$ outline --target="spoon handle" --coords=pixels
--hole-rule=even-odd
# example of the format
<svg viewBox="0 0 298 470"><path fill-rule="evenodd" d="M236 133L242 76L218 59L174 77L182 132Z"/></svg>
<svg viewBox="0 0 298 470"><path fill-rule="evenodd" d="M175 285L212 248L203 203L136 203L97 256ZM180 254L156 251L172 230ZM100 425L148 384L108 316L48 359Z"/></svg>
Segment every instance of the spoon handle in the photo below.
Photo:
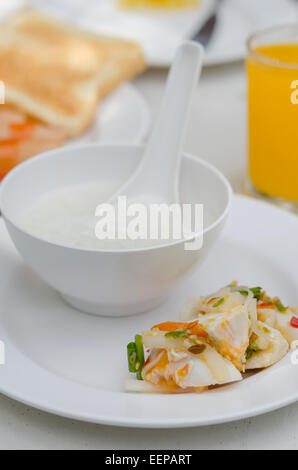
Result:
<svg viewBox="0 0 298 470"><path fill-rule="evenodd" d="M178 186L179 164L181 159L183 140L187 123L194 90L198 83L199 76L201 71L204 51L201 45L192 41L185 41L178 49L168 79L165 92L158 117L155 123L154 128L144 154L140 170L142 176L139 181L143 186L143 192L149 191L152 186L152 181L154 181L154 186L157 194L164 195L167 200L170 196L172 200L170 202L179 202Z"/></svg>

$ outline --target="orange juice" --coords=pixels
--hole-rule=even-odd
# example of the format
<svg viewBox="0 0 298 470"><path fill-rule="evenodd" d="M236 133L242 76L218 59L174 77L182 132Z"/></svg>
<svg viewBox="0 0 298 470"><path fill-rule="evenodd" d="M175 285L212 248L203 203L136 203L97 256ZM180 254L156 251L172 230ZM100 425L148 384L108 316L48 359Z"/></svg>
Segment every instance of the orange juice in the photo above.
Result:
<svg viewBox="0 0 298 470"><path fill-rule="evenodd" d="M199 3L199 0L119 0L119 5L123 7L134 8L148 8L146 7L153 8L186 8L197 7Z"/></svg>
<svg viewBox="0 0 298 470"><path fill-rule="evenodd" d="M260 192L270 196L283 198L292 201L298 201L298 43L292 43L268 44L254 48L249 55L247 59L248 87L249 173L252 184Z"/></svg>

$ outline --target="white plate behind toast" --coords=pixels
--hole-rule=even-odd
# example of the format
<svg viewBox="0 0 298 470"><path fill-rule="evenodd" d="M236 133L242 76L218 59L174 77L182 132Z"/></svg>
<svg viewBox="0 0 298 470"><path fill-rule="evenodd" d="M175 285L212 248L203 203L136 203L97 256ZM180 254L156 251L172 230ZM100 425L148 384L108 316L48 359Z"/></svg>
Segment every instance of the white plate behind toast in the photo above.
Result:
<svg viewBox="0 0 298 470"><path fill-rule="evenodd" d="M133 85L129 83L124 83L99 103L97 112L92 126L83 134L78 138L69 140L69 144L92 142L98 141L102 143L138 143L142 141L147 134L149 130L151 120L148 106L143 97Z"/></svg>
<svg viewBox="0 0 298 470"><path fill-rule="evenodd" d="M73 19L85 27L104 34L124 37L138 41L142 45L148 64L153 66L166 67L170 65L177 47L182 40L191 38L202 26L214 11L217 11L217 20L215 29L206 50L205 65L216 65L236 61L244 58L246 54L246 41L249 35L256 30L276 24L297 21L297 2L290 0L232 0L201 0L199 5L196 9L167 11L153 10L122 10L117 7L117 0L87 0L76 0L76 9L72 9ZM83 16L78 16L79 6L81 2L89 7L82 10Z"/></svg>

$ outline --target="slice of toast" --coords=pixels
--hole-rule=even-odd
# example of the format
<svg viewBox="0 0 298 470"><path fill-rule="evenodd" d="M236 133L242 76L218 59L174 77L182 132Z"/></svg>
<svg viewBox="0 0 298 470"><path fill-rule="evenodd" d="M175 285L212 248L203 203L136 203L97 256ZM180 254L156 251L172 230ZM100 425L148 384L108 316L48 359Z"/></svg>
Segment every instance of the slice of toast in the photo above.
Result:
<svg viewBox="0 0 298 470"><path fill-rule="evenodd" d="M0 31L0 78L6 85L6 101L31 116L52 125L62 127L69 137L76 136L83 132L91 122L95 113L98 100L114 89L121 82L131 78L146 67L140 46L131 42L108 38L84 31L50 17L31 8L25 8L16 13L4 22Z"/></svg>
<svg viewBox="0 0 298 470"><path fill-rule="evenodd" d="M82 79L79 75L73 74L71 70L57 62L51 48L44 47L40 48L36 42L25 41L17 35L3 30L0 33L0 79L4 82L6 89L6 101L24 112L45 122L65 129L68 136L74 136L80 134L92 121L97 105L97 89L93 81Z"/></svg>
<svg viewBox="0 0 298 470"><path fill-rule="evenodd" d="M37 41L42 46L48 46L55 50L57 59L62 61L75 73L84 75L92 81L98 88L98 96L101 98L111 91L121 82L130 79L145 69L145 62L143 53L139 45L130 41L98 35L88 31L82 30L40 12L32 8L24 8L7 20L4 26L17 33Z"/></svg>

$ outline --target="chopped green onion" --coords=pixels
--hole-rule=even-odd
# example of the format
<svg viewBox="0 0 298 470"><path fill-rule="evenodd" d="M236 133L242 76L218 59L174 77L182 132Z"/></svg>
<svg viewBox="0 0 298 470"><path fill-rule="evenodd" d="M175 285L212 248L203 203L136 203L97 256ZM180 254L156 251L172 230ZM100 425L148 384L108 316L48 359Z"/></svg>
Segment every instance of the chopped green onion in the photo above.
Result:
<svg viewBox="0 0 298 470"><path fill-rule="evenodd" d="M131 342L127 345L127 349L128 367L129 371L137 374L137 378L138 380L142 380L142 374L141 376L143 366L145 361L144 356L144 351L143 347L142 336L140 335L136 335L135 338L135 342Z"/></svg>
<svg viewBox="0 0 298 470"><path fill-rule="evenodd" d="M142 364L144 363L144 353L142 337L141 335L136 335L135 338L135 342L137 354L138 361Z"/></svg>
<svg viewBox="0 0 298 470"><path fill-rule="evenodd" d="M225 299L223 298L225 297L221 298L214 304L213 303L213 307L217 307L223 303Z"/></svg>
<svg viewBox="0 0 298 470"><path fill-rule="evenodd" d="M247 360L251 358L253 354L254 351L252 349L248 348L247 349L245 354L246 360Z"/></svg>
<svg viewBox="0 0 298 470"><path fill-rule="evenodd" d="M276 308L281 312L285 312L287 310L287 306L286 308L281 302L280 299L276 298L278 299L274 299L273 302Z"/></svg>
<svg viewBox="0 0 298 470"><path fill-rule="evenodd" d="M137 361L138 363L136 368L137 378L138 380L142 380L142 374L141 376L143 366L145 361L144 356L144 350L143 345L142 336L137 334L135 337L135 341L137 357Z"/></svg>
<svg viewBox="0 0 298 470"><path fill-rule="evenodd" d="M127 350L128 366L129 372L135 373L137 372L136 368L137 356L137 352L136 345L134 342L130 342L127 346Z"/></svg>
<svg viewBox="0 0 298 470"><path fill-rule="evenodd" d="M249 345L246 351L245 355L247 360L251 358L254 352L255 353L261 351L261 350L254 342L250 340L249 343Z"/></svg>
<svg viewBox="0 0 298 470"><path fill-rule="evenodd" d="M259 301L262 296L262 287L252 287L254 288L250 288L250 291L254 294L254 298L258 299Z"/></svg>
<svg viewBox="0 0 298 470"><path fill-rule="evenodd" d="M239 293L246 296L248 295L248 291L244 290L239 290Z"/></svg>
<svg viewBox="0 0 298 470"><path fill-rule="evenodd" d="M263 331L266 333L270 333L270 331L267 327L263 327Z"/></svg>
<svg viewBox="0 0 298 470"><path fill-rule="evenodd" d="M250 291L254 293L260 293L262 291L262 287L252 287L254 288L250 288Z"/></svg>
<svg viewBox="0 0 298 470"><path fill-rule="evenodd" d="M186 338L188 337L187 332L186 330L177 330L175 331L169 332L165 334L165 337L168 337L176 339L179 338Z"/></svg>

